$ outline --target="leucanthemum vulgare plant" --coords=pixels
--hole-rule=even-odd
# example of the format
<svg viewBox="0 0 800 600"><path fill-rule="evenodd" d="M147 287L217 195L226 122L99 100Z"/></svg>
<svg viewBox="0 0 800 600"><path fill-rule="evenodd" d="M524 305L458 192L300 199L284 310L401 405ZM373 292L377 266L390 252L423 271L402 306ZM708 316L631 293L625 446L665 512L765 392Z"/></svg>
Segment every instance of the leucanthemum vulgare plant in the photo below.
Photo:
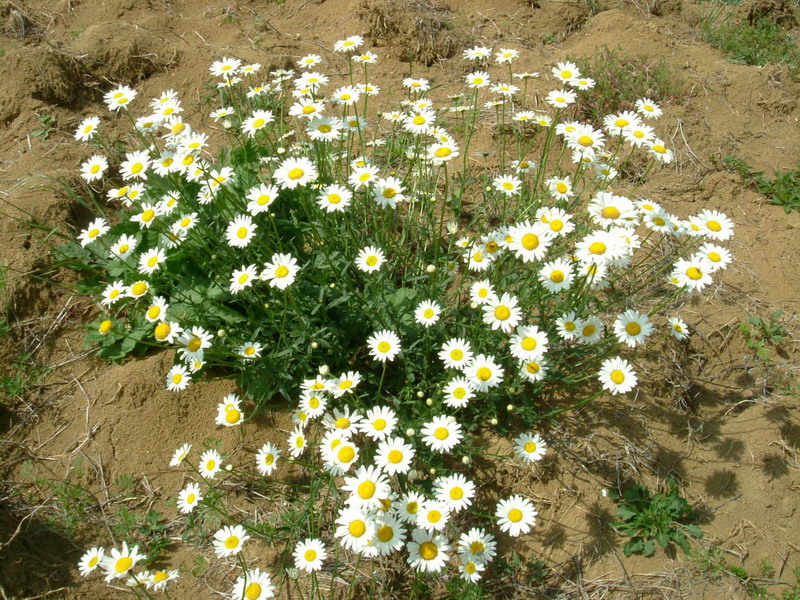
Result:
<svg viewBox="0 0 800 600"><path fill-rule="evenodd" d="M674 310L686 297L712 287L714 274L732 261L722 243L733 235L731 219L711 209L692 216L674 216L619 175L639 169L639 178L674 159L653 125L662 109L647 98L598 124L575 121L582 97L592 93L593 80L570 63L560 63L545 76L514 71L517 50L476 47L464 53L476 66L445 105L428 79L409 77L397 82L405 99L377 114L379 88L369 80L379 59L355 36L335 44L336 58L350 66L344 78L322 73L322 58L311 54L298 61L298 71L263 72L259 65L226 58L211 65L216 88L206 129L185 118L178 93L170 89L147 105L123 86L105 96L112 117L131 122L130 144L120 154L103 136L103 119L89 118L75 136L92 147L81 170L87 186L75 192L97 216L60 254L91 274L81 285L96 297L101 312L88 337L111 360L152 346L174 349L176 363L163 377L168 390L184 391L211 369L238 379L241 394L224 397L208 426L237 427L259 447L248 464L231 466L219 448L194 449L188 443L177 450L170 465L186 469L192 481L174 494L198 548L237 565L238 580L225 592L232 598L265 598L302 580L310 597L333 595L346 569L350 586L376 586L375 577L356 583L360 560L384 566L386 555L415 573L410 592L417 595L426 577L458 578L470 586L491 572L498 536L525 536L536 524L537 511L530 499L513 494L485 503L468 469L478 448L472 434L482 425L515 437L514 459L533 464L545 455L546 441L530 429L538 422L602 397L630 392L638 386L635 351L671 337L680 342L690 331ZM234 509L244 484L277 493L283 462L310 477L288 492L304 509L263 524ZM178 573L136 571L139 548L91 549L82 560L82 573L98 568L148 597ZM257 411L267 411L279 395L291 404L295 426L283 444L260 444L247 423ZM253 566L253 548L265 540L285 549L279 571ZM490 159L477 160L474 139L491 131L496 145Z"/></svg>

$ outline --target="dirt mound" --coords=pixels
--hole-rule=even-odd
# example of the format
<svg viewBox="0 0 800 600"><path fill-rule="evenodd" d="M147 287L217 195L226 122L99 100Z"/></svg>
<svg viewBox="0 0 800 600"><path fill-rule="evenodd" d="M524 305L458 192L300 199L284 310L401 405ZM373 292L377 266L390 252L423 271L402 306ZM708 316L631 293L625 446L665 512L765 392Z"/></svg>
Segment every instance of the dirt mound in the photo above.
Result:
<svg viewBox="0 0 800 600"><path fill-rule="evenodd" d="M367 0L359 7L358 14L364 25L366 33L372 43L377 46L386 45L399 60L410 62L419 62L426 65L430 65L437 61L453 57L467 44L467 36L456 28L455 16L451 11L449 5L432 0L418 0L402 3L391 0Z"/></svg>

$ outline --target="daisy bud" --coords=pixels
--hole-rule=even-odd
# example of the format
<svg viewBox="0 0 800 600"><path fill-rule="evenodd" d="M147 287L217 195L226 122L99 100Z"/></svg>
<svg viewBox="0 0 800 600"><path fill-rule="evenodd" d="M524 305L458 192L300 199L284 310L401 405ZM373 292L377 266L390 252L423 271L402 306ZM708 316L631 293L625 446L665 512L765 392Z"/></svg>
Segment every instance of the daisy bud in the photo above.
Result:
<svg viewBox="0 0 800 600"><path fill-rule="evenodd" d="M269 305L270 306L268 302L265 302L263 305L265 309L269 309Z"/></svg>
<svg viewBox="0 0 800 600"><path fill-rule="evenodd" d="M435 265L431 264L430 264L426 266L426 272L430 274L434 273L436 269Z"/></svg>
<svg viewBox="0 0 800 600"><path fill-rule="evenodd" d="M329 283L329 288L331 289L335 289L336 285L335 283L331 283L330 285Z"/></svg>
<svg viewBox="0 0 800 600"><path fill-rule="evenodd" d="M318 371L321 376L325 376L329 375L330 371L330 369L328 365L321 365L318 370Z"/></svg>
<svg viewBox="0 0 800 600"><path fill-rule="evenodd" d="M412 149L408 149L406 152L406 157L409 159L413 159L415 154L414 150Z"/></svg>
<svg viewBox="0 0 800 600"><path fill-rule="evenodd" d="M462 463L465 465L470 465L471 463L472 462L470 457L468 456L463 456L462 459Z"/></svg>
<svg viewBox="0 0 800 600"><path fill-rule="evenodd" d="M508 389L508 391L511 395L512 394L516 393L516 389L512 387Z"/></svg>
<svg viewBox="0 0 800 600"><path fill-rule="evenodd" d="M427 398L426 401L426 405L430 407L431 405L432 407L433 402L432 398Z"/></svg>
<svg viewBox="0 0 800 600"><path fill-rule="evenodd" d="M432 466L429 470L429 472L431 476L435 476L437 472L437 469L433 467Z"/></svg>
<svg viewBox="0 0 800 600"><path fill-rule="evenodd" d="M414 480L418 478L419 476L418 472L415 470L413 469L409 471L408 476L409 480Z"/></svg>
<svg viewBox="0 0 800 600"><path fill-rule="evenodd" d="M227 332L223 329L219 329L217 333L217 337L221 338L225 337L226 333Z"/></svg>
<svg viewBox="0 0 800 600"><path fill-rule="evenodd" d="M454 235L455 235L458 229L458 223L454 222L449 222L447 225L447 230L449 234Z"/></svg>
<svg viewBox="0 0 800 600"><path fill-rule="evenodd" d="M492 426L496 426L498 423L498 419L493 417L493 418L490 419L490 423Z"/></svg>
<svg viewBox="0 0 800 600"><path fill-rule="evenodd" d="M228 464L225 466L225 470L229 472L233 470L233 466L232 464Z"/></svg>
<svg viewBox="0 0 800 600"><path fill-rule="evenodd" d="M284 154L286 151L286 149L282 147L280 147L277 149L277 153L280 154Z"/></svg>
<svg viewBox="0 0 800 600"><path fill-rule="evenodd" d="M222 124L225 129L228 129L232 127L232 122L229 120L225 120Z"/></svg>
<svg viewBox="0 0 800 600"><path fill-rule="evenodd" d="M512 404L508 404L506 408L508 412L513 412L515 408L516 407Z"/></svg>
<svg viewBox="0 0 800 600"><path fill-rule="evenodd" d="M419 399L420 399L424 397L424 392L420 391L419 390L416 394Z"/></svg>
<svg viewBox="0 0 800 600"><path fill-rule="evenodd" d="M408 428L405 433L406 433L406 436L411 437L413 437L415 434L416 433L414 429L412 428Z"/></svg>
<svg viewBox="0 0 800 600"><path fill-rule="evenodd" d="M299 569L292 567L286 569L286 573L289 578L294 580L298 580L300 575Z"/></svg>
<svg viewBox="0 0 800 600"><path fill-rule="evenodd" d="M311 344L311 348L313 349L317 349L319 346L320 345L316 342L312 342Z"/></svg>

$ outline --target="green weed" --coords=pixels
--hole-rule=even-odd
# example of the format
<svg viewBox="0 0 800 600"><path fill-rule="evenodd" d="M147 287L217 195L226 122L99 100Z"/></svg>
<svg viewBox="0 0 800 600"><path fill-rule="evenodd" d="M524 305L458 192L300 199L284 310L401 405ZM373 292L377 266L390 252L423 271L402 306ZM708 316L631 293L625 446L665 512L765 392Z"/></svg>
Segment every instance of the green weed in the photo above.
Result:
<svg viewBox="0 0 800 600"><path fill-rule="evenodd" d="M786 328L778 322L784 311L774 310L768 321L757 316L752 316L746 321L739 322L739 328L745 340L747 347L752 350L756 358L763 361L768 361L772 355L771 347L779 345L785 341L787 333Z"/></svg>
<svg viewBox="0 0 800 600"><path fill-rule="evenodd" d="M571 57L583 73L591 73L596 82L593 94L581 97L578 114L580 118L600 124L604 115L617 113L623 110L630 110L637 99L646 97L658 102L669 102L680 96L685 86L682 75L663 58L655 59L647 59L633 56L622 51L603 47L600 51L589 57Z"/></svg>
<svg viewBox="0 0 800 600"><path fill-rule="evenodd" d="M740 175L745 183L752 187L767 198L774 205L782 206L787 214L793 210L800 211L800 163L797 169L789 169L777 172L772 180L763 172L755 171L740 157L733 155L723 156L723 161L726 166Z"/></svg>
<svg viewBox="0 0 800 600"><path fill-rule="evenodd" d="M31 138L42 137L43 140L47 140L57 125L57 118L49 113L38 114L40 122L41 128L34 131L28 136Z"/></svg>
<svg viewBox="0 0 800 600"><path fill-rule="evenodd" d="M702 531L696 524L697 516L686 500L678 494L677 485L674 480L670 479L668 493L653 493L644 486L636 485L625 490L621 496L613 489L610 494L617 504L617 516L622 520L612 524L615 530L632 538L623 545L623 551L626 556L633 554L653 555L656 543L664 549L674 542L688 554L690 549L689 536L702 539Z"/></svg>

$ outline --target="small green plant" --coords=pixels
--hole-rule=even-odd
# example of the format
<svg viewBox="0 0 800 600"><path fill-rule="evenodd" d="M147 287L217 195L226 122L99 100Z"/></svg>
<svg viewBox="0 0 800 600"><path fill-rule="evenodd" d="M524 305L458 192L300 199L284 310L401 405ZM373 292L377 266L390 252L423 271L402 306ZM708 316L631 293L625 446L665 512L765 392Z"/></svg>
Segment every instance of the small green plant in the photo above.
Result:
<svg viewBox="0 0 800 600"><path fill-rule="evenodd" d="M612 524L615 530L631 538L623 546L623 551L626 556L633 554L652 555L655 550L655 542L664 549L674 542L688 554L690 549L689 536L702 539L702 530L696 525L697 515L685 499L678 494L677 485L671 478L668 482L669 489L668 493L653 493L645 486L635 485L625 490L621 496L612 489L611 496L617 504L617 516L621 520Z"/></svg>
<svg viewBox="0 0 800 600"><path fill-rule="evenodd" d="M38 115L40 121L41 129L38 129L32 132L29 137L33 138L40 137L45 140L48 139L50 135L55 128L57 123L57 118L49 113L44 113Z"/></svg>
<svg viewBox="0 0 800 600"><path fill-rule="evenodd" d="M752 350L756 358L763 361L769 360L771 356L771 346L779 345L785 341L787 333L786 328L778 322L783 314L783 310L774 310L770 316L769 322L757 316L752 316L746 321L739 322L739 327L745 340L747 347Z"/></svg>
<svg viewBox="0 0 800 600"><path fill-rule="evenodd" d="M800 53L794 40L780 25L768 18L760 18L753 23L731 21L732 12L724 11L712 11L708 18L701 22L700 28L704 41L720 49L731 62L749 65L786 64L790 69L792 76L796 76L800 70Z"/></svg>
<svg viewBox="0 0 800 600"><path fill-rule="evenodd" d="M738 173L746 184L752 187L767 198L771 203L783 207L787 214L793 210L800 211L800 163L796 169L789 169L777 172L774 178L770 179L762 172L754 171L741 157L730 155L723 158L724 164L730 169Z"/></svg>
<svg viewBox="0 0 800 600"><path fill-rule="evenodd" d="M604 115L616 113L630 108L638 98L647 97L656 102L668 102L680 96L684 87L683 79L674 67L662 58L658 60L639 58L619 50L603 47L600 51L589 57L571 57L583 73L591 73L596 82L593 94L582 98L579 107L579 114L581 118L600 124Z"/></svg>

